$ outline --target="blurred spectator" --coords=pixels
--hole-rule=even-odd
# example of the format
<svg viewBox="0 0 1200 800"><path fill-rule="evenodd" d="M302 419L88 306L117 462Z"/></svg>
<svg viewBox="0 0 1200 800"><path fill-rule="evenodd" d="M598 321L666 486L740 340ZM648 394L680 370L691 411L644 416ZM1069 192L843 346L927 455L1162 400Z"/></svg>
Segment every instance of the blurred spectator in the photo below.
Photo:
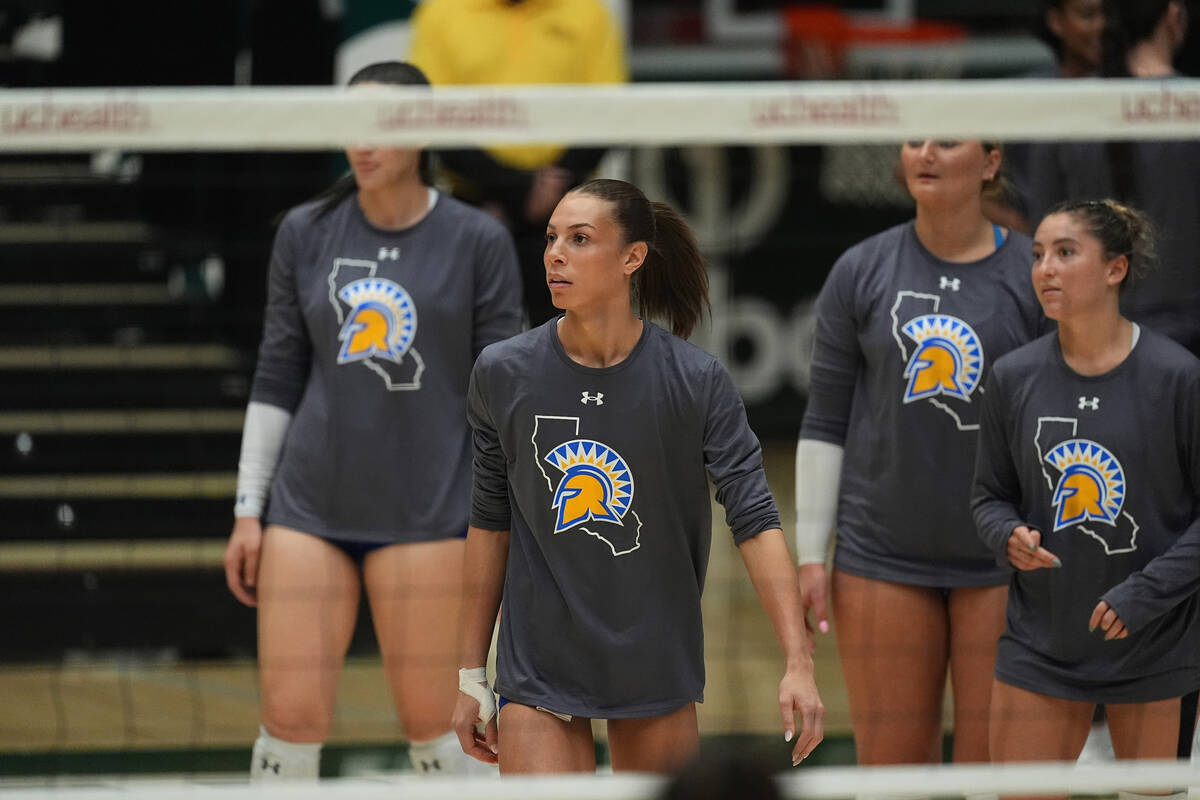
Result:
<svg viewBox="0 0 1200 800"><path fill-rule="evenodd" d="M1031 147L1031 217L1039 218L1060 200L1112 197L1145 209L1161 233L1159 263L1147 278L1130 286L1122 298L1125 315L1175 339L1196 353L1200 353L1200 213L1200 141L1141 140L1105 142L1046 142ZM1186 38L1187 12L1181 0L1107 0L1102 74L1108 77L1132 77L1162 80L1178 76L1172 61ZM1161 101L1162 84L1148 87L1146 102ZM1127 100L1135 108L1140 98L1134 95Z"/></svg>
<svg viewBox="0 0 1200 800"><path fill-rule="evenodd" d="M1055 52L1055 64L1029 72L1027 78L1070 78L1095 77L1099 72L1102 55L1102 41L1106 18L1103 0L1043 0L1041 17L1038 21L1038 36ZM1031 226L1031 144L1027 142L1012 142L1005 146L1005 162L1010 181L1010 195L1001 202L991 204L985 211L993 221L1029 233Z"/></svg>
<svg viewBox="0 0 1200 800"><path fill-rule="evenodd" d="M616 27L602 0L425 0L412 17L412 41L409 59L426 73L434 85L600 83L619 83L628 80L622 32ZM509 227L516 241L530 325L537 325L556 315L546 285L542 256L547 219L566 190L579 183L596 168L605 150L545 144L442 151L442 162L451 174L455 196L489 210Z"/></svg>
<svg viewBox="0 0 1200 800"><path fill-rule="evenodd" d="M1041 37L1055 51L1056 63L1055 67L1033 73L1029 77L1054 77L1073 78L1094 76L1099 72L1102 50L1102 35L1105 25L1104 0L1042 0Z"/></svg>

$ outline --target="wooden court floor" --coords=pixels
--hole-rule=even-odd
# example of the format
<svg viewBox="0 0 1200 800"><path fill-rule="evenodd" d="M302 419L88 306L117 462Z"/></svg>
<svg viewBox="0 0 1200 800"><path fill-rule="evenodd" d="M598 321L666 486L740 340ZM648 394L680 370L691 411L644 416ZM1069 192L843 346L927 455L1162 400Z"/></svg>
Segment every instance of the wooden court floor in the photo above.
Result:
<svg viewBox="0 0 1200 800"><path fill-rule="evenodd" d="M211 662L183 661L165 656L71 657L60 663L0 667L0 754L133 749L249 747L257 733L257 677L254 662ZM706 736L726 734L782 735L775 697L783 663L766 615L760 608L718 507L714 507L713 549L704 599L707 675L706 701L699 708L701 731ZM347 663L340 682L337 715L330 743L381 744L403 739L377 658L353 658ZM849 737L849 715L833 634L820 638L815 657L818 684L827 710L826 730L830 737ZM792 519L793 446L789 442L766 449L767 474L778 499L786 531Z"/></svg>

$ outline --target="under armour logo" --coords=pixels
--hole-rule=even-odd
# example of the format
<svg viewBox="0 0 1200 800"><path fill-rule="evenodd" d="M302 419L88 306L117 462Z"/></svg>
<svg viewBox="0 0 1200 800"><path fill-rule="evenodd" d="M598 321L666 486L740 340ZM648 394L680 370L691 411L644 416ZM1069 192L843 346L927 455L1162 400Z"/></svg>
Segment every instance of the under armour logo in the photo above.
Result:
<svg viewBox="0 0 1200 800"><path fill-rule="evenodd" d="M440 772L442 768L439 760L435 758L431 763L424 760L419 761L420 766L422 773L436 772Z"/></svg>
<svg viewBox="0 0 1200 800"><path fill-rule="evenodd" d="M594 395L590 395L587 391L583 391L582 394L581 404L585 405L590 402L593 402L597 405L603 405L603 393L598 393Z"/></svg>
<svg viewBox="0 0 1200 800"><path fill-rule="evenodd" d="M390 258L392 260L398 260L399 254L399 247L394 247L390 248L380 247L377 260L386 260Z"/></svg>
<svg viewBox="0 0 1200 800"><path fill-rule="evenodd" d="M260 771L266 772L267 771L271 771L278 775L280 771L281 762L277 761L272 763L265 757L261 759L261 764Z"/></svg>
<svg viewBox="0 0 1200 800"><path fill-rule="evenodd" d="M1097 397L1093 397L1089 400L1086 396L1080 396L1078 402L1078 409L1083 410L1087 409L1094 410L1098 410L1100 399Z"/></svg>
<svg viewBox="0 0 1200 800"><path fill-rule="evenodd" d="M958 278L949 278L945 276L940 276L939 289L949 289L956 292L960 290L961 280Z"/></svg>

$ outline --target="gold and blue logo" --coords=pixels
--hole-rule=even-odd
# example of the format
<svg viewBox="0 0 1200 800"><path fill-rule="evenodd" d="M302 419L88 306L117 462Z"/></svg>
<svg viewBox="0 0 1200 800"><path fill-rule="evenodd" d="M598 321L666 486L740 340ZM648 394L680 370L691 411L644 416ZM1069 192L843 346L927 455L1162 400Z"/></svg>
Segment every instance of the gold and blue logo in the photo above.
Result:
<svg viewBox="0 0 1200 800"><path fill-rule="evenodd" d="M389 280L377 278L365 278L348 283L338 291L337 296L351 308L338 335L342 345L338 357L338 364L360 361L376 356L399 363L412 344L417 328L416 309L411 297L403 287Z"/></svg>
<svg viewBox="0 0 1200 800"><path fill-rule="evenodd" d="M1077 523L1092 521L1115 525L1124 502L1126 482L1123 468L1113 454L1097 443L1083 439L1072 439L1055 446L1043 459L1061 473L1051 500L1056 509L1054 531Z"/></svg>
<svg viewBox="0 0 1200 800"><path fill-rule="evenodd" d="M918 345L906 365L903 375L908 381L903 401L907 403L944 394L967 402L980 381L983 369L984 353L978 336L966 322L951 316L939 314L928 314L911 319L900 330Z"/></svg>
<svg viewBox="0 0 1200 800"><path fill-rule="evenodd" d="M620 525L632 502L634 487L632 474L624 459L613 449L601 443L587 439L576 439L559 445L545 455L544 460L564 474L554 493L552 507L558 511L554 533L560 533L586 522L594 520Z"/></svg>

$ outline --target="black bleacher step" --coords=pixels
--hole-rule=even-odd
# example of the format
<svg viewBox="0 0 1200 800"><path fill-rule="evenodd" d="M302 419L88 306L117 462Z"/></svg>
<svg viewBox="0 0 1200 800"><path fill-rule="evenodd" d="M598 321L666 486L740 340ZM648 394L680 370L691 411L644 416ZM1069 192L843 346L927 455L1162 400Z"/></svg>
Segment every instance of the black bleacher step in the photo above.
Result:
<svg viewBox="0 0 1200 800"><path fill-rule="evenodd" d="M0 637L0 660L6 663L55 658L70 650L166 648L209 656L254 653L256 617L254 610L240 604L227 589L223 572L215 568L137 571L115 570L78 570L55 572L4 573L5 601L0 607L6 617L5 636Z"/></svg>
<svg viewBox="0 0 1200 800"><path fill-rule="evenodd" d="M158 570L83 570L4 573L5 599L0 609L6 620L4 637L0 637L0 662L7 663L53 660L70 651L127 651L169 649L184 658L252 657L256 647L256 612L238 602L228 590L223 571L217 566L205 568ZM350 648L351 655L377 654L367 601L359 603L359 617Z"/></svg>
<svg viewBox="0 0 1200 800"><path fill-rule="evenodd" d="M180 431L143 433L59 433L55 434L18 432L0 434L0 475L24 475L58 473L92 473L202 470L215 471L232 469L237 464L241 432Z"/></svg>
<svg viewBox="0 0 1200 800"><path fill-rule="evenodd" d="M76 222L81 220L100 221L107 219L127 219L139 212L139 197L129 186L109 181L82 177L64 183L36 180L36 172L26 181L4 180L0 170L0 189L3 193L3 199L0 203L5 209L5 222L45 222L49 221Z"/></svg>
<svg viewBox="0 0 1200 800"><path fill-rule="evenodd" d="M32 541L45 543L116 539L136 540L147 539L223 539L229 535L233 521L233 496L223 497L161 498L70 498L4 498L4 524L0 526L0 542Z"/></svg>
<svg viewBox="0 0 1200 800"><path fill-rule="evenodd" d="M138 239L131 241L112 241L78 242L67 240L44 242L5 242L0 248L0 284L9 283L27 284L31 282L50 283L140 282L165 278L170 259L166 251L150 242Z"/></svg>
<svg viewBox="0 0 1200 800"><path fill-rule="evenodd" d="M84 305L77 304L5 306L0 317L0 340L13 345L86 343L91 344L111 343L123 337L132 338L144 343L208 343L218 334L230 335L229 314L224 307L211 304L173 303L166 299L161 304ZM0 304L4 298L4 290L0 285Z"/></svg>
<svg viewBox="0 0 1200 800"><path fill-rule="evenodd" d="M56 369L17 368L0 370L0 409L57 408L67 409L192 408L236 408L245 406L250 378L249 370L217 367L204 368Z"/></svg>

